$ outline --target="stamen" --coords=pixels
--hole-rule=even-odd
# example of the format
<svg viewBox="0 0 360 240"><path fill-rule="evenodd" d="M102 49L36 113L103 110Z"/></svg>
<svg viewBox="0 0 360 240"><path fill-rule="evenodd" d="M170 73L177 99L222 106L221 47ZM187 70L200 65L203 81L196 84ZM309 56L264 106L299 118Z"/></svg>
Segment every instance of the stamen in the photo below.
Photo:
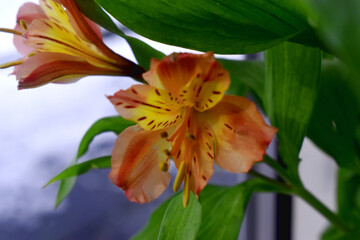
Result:
<svg viewBox="0 0 360 240"><path fill-rule="evenodd" d="M166 172L169 170L169 163L168 165L167 161L162 162L160 163L160 167L161 171Z"/></svg>
<svg viewBox="0 0 360 240"><path fill-rule="evenodd" d="M10 62L0 65L0 69L4 69L10 67L22 64L24 61L22 60L16 60L18 61L14 61Z"/></svg>
<svg viewBox="0 0 360 240"><path fill-rule="evenodd" d="M190 134L188 132L186 136L192 140L195 140L197 138L192 134Z"/></svg>
<svg viewBox="0 0 360 240"><path fill-rule="evenodd" d="M165 149L164 152L169 158L171 155L171 151L167 149Z"/></svg>
<svg viewBox="0 0 360 240"><path fill-rule="evenodd" d="M186 162L182 161L179 168L176 178L174 182L173 188L174 192L177 192L183 181L185 173L185 163Z"/></svg>
<svg viewBox="0 0 360 240"><path fill-rule="evenodd" d="M183 194L183 207L186 208L189 202L190 190L190 177L187 173L185 180Z"/></svg>
<svg viewBox="0 0 360 240"><path fill-rule="evenodd" d="M27 25L25 21L21 19L19 22L20 25L23 29L24 30L26 31L27 29Z"/></svg>
<svg viewBox="0 0 360 240"><path fill-rule="evenodd" d="M161 137L163 138L167 138L168 137L168 133L166 132L161 132Z"/></svg>
<svg viewBox="0 0 360 240"><path fill-rule="evenodd" d="M18 35L24 35L22 33L13 29L1 28L0 27L0 32L4 32L13 34Z"/></svg>

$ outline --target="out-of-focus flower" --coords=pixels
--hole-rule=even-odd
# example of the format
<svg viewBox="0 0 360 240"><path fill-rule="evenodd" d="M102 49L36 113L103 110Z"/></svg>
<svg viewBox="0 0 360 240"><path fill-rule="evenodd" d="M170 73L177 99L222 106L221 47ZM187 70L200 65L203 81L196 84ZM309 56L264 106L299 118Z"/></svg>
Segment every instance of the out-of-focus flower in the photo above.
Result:
<svg viewBox="0 0 360 240"><path fill-rule="evenodd" d="M254 163L262 160L268 145L278 129L266 125L255 104L243 97L224 95L230 84L229 75L214 58L212 52L200 55L182 53L169 55L160 61L153 59L151 63L151 70L142 75L149 85L134 85L125 91L121 90L109 98L121 116L127 119L135 121L139 124L128 128L121 133L115 143L112 155L112 169L109 176L113 183L125 190L126 196L132 201L141 203L148 202L158 197L165 190L171 178L168 172L171 157L174 161L178 172L173 188L176 192L184 182L183 204L187 207L190 191L198 195L205 186L213 173L214 161L221 167L232 172L239 173L248 172Z"/></svg>
<svg viewBox="0 0 360 240"><path fill-rule="evenodd" d="M6 32L10 32L14 34L14 43L19 52L23 54L25 58L9 63L3 64L1 68L15 66L14 72L19 82L19 89L26 88L37 87L50 82L64 83L74 81L86 75L111 75L130 76L136 79L140 79L143 72L143 68L115 53L103 43L99 26L88 19L80 12L74 0L40 0L40 6L33 3L25 3L19 10L17 17L17 24L14 30L10 29L0 29L0 31Z"/></svg>

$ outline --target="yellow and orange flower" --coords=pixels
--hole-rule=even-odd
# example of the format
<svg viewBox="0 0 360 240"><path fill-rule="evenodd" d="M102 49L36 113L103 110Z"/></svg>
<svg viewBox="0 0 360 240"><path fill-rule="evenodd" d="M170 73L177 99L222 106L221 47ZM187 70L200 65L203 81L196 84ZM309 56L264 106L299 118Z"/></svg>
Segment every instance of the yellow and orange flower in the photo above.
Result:
<svg viewBox="0 0 360 240"><path fill-rule="evenodd" d="M214 161L219 166L231 172L239 173L248 172L254 163L262 160L268 145L276 133L278 129L266 125L255 104L243 97L224 95L230 84L230 79L229 75L214 58L212 52L200 55L182 53L176 53L159 60L153 59L151 63L151 70L142 75L149 85L134 85L126 90L121 90L109 98L120 115L125 118L137 122L137 125L128 128L121 133L116 141L112 154L112 169L109 176L113 183L122 188L130 200L140 203L148 202L156 198L163 192L170 182L170 175L168 171L171 157L174 161L178 171L173 187L176 192L184 182L183 204L187 207L190 191L198 195L205 186L213 173Z"/></svg>
<svg viewBox="0 0 360 240"><path fill-rule="evenodd" d="M64 83L74 81L87 75L101 75L130 76L136 79L140 79L143 72L143 68L115 53L103 43L101 34L100 27L85 17L78 8L74 0L40 0L40 6L33 3L25 3L19 10L17 17L17 24L14 30L8 29L0 29L0 31L14 33L14 43L19 52L26 56L22 59L2 65L1 68L15 66L14 72L19 82L19 89L26 88L37 87L50 82Z"/></svg>

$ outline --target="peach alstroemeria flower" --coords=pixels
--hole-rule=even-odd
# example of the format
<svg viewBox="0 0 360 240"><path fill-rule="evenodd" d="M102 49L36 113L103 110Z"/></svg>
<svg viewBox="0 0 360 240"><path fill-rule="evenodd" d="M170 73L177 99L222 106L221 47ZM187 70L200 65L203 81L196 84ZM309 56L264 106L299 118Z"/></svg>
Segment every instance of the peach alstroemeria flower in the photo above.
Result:
<svg viewBox="0 0 360 240"><path fill-rule="evenodd" d="M19 10L17 17L17 24L14 30L8 29L0 29L0 31L15 33L14 43L20 53L26 57L17 61L8 63L1 66L2 68L15 66L14 72L19 82L19 89L26 88L37 87L50 82L64 83L73 81L87 75L124 75L139 79L144 71L141 67L117 54L112 51L103 43L101 34L100 27L85 17L78 8L74 0L40 0L40 6L33 3L25 3Z"/></svg>
<svg viewBox="0 0 360 240"><path fill-rule="evenodd" d="M112 169L109 177L117 185L123 189L130 200L141 203L148 202L158 197L165 189L169 183L171 177L167 171L170 165L170 157L174 160L178 173L173 186L175 192L184 183L183 205L187 207L190 191L198 195L205 186L213 173L214 161L221 167L231 172L239 173L248 172L254 163L262 160L268 145L278 129L266 125L255 104L243 97L224 95L230 84L230 79L229 75L214 58L212 52L200 55L182 53L175 53L161 60L152 59L151 70L142 75L149 85L134 85L125 91L121 90L109 98L121 116L127 119L135 121L139 124L128 128L121 133L115 143L112 155Z"/></svg>

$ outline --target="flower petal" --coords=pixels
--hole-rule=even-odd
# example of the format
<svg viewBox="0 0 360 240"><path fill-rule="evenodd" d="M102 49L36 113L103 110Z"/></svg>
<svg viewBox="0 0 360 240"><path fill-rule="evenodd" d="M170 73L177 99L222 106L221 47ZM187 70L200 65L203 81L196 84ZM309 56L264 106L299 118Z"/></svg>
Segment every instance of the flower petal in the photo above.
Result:
<svg viewBox="0 0 360 240"><path fill-rule="evenodd" d="M195 111L191 111L182 125L178 127L178 132L177 136L173 137L173 141L171 141L172 149L172 155L178 170L184 161L185 163L185 174L189 177L182 179L189 182L189 187L191 191L198 195L206 185L213 173L214 161L214 148L213 150L214 135L206 119L206 115Z"/></svg>
<svg viewBox="0 0 360 240"><path fill-rule="evenodd" d="M124 130L119 136L115 143L112 154L112 168L109 177L114 184L122 188L125 192L129 200L141 203L149 202L159 196L166 188L170 181L170 174L167 172L160 169L161 163L167 160L168 156L165 154L165 150L170 148L170 144L165 140L161 138L160 131L146 131L142 130L137 126L133 126Z"/></svg>
<svg viewBox="0 0 360 240"><path fill-rule="evenodd" d="M215 133L215 157L217 165L231 172L241 173L244 172L248 172L254 163L262 160L268 145L271 141L276 133L277 129L269 126L265 123L260 113L258 112L255 104L245 98L241 97L225 95L222 101L213 108L206 112L212 129Z"/></svg>
<svg viewBox="0 0 360 240"><path fill-rule="evenodd" d="M20 25L20 21L24 21L26 25L29 25L33 20L38 19L45 19L47 18L45 14L40 7L40 6L34 3L24 3L20 8L17 15L17 24L15 28L15 30L19 31L23 33L25 32L25 28L24 30ZM24 43L25 39L23 36L19 35L14 35L14 39L13 41L15 46L20 53L26 56L27 55L33 52L34 52L34 48L29 46Z"/></svg>
<svg viewBox="0 0 360 240"><path fill-rule="evenodd" d="M30 57L23 63L15 67L14 73L19 81L19 89L37 87L50 82L65 78L70 79L82 77L88 75L121 75L122 73L120 70L114 71L107 69L96 67L84 61L83 59L65 54L59 53L39 53Z"/></svg>
<svg viewBox="0 0 360 240"><path fill-rule="evenodd" d="M158 89L148 85L142 85L134 85L130 88L126 90L121 90L114 95L108 97L113 104L120 115L125 118L136 122L143 128L149 130L154 130L166 128L178 123L183 120L184 110L182 106L172 94L166 91Z"/></svg>
<svg viewBox="0 0 360 240"><path fill-rule="evenodd" d="M195 54L183 53L170 55L161 60L152 60L151 65L151 70L143 75L144 79L151 85L158 88L167 90L181 99L183 103L190 107L194 107L199 111L204 111L216 105L221 99L224 93L230 85L230 80L228 72L222 68L220 64L215 60L213 53L209 52L205 54Z"/></svg>

